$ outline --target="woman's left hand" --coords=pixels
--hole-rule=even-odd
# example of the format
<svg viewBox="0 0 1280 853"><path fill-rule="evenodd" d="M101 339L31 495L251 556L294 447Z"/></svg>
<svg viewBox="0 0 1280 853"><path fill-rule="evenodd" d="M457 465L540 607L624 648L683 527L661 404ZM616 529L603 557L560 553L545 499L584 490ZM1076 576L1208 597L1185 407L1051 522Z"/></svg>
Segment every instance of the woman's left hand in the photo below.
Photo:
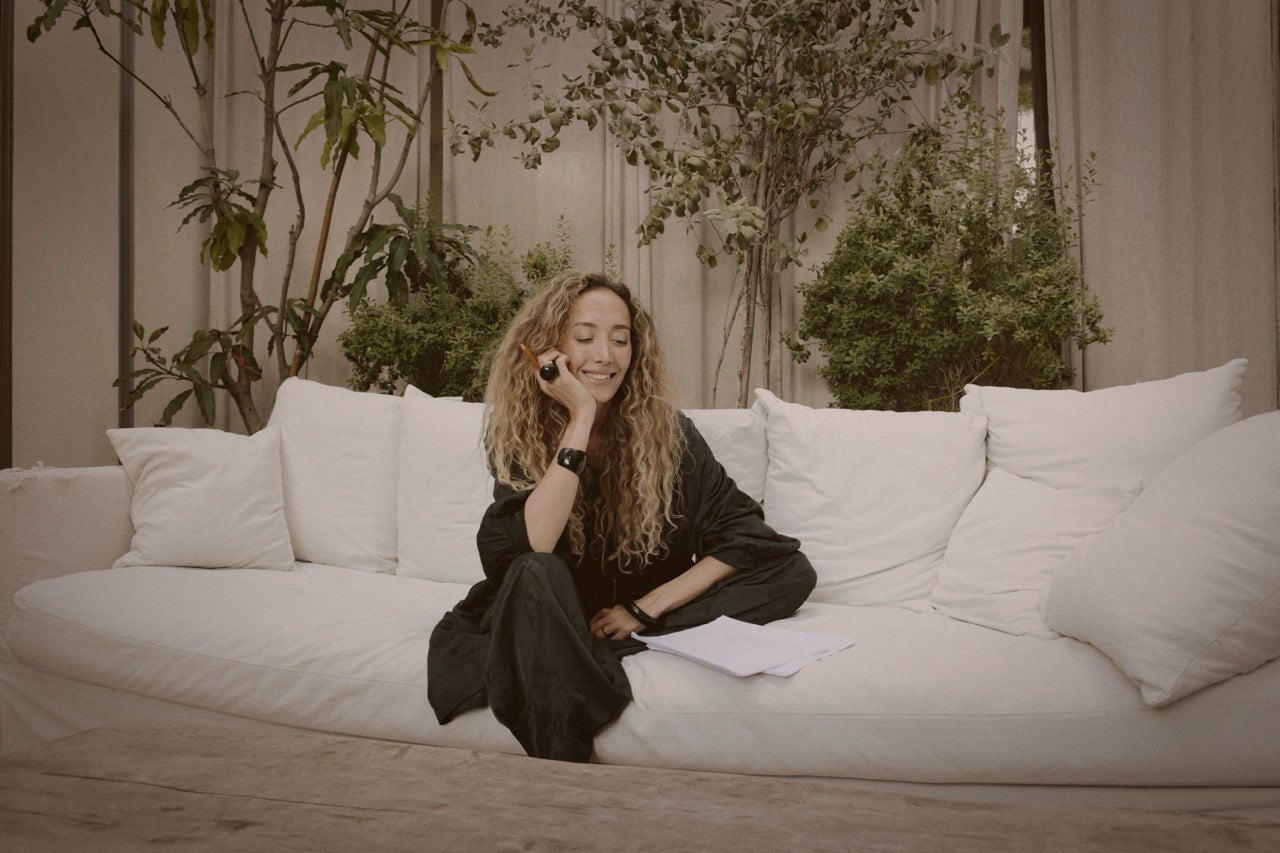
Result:
<svg viewBox="0 0 1280 853"><path fill-rule="evenodd" d="M598 638L621 639L627 637L633 632L642 629L642 624L638 621L619 604L609 608L602 609L595 614L589 622L589 631Z"/></svg>

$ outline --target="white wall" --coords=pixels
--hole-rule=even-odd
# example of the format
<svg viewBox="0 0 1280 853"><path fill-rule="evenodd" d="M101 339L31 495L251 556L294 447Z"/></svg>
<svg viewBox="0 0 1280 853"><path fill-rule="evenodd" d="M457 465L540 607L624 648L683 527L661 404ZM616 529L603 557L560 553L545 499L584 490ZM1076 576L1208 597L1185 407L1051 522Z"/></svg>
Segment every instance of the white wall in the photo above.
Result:
<svg viewBox="0 0 1280 853"><path fill-rule="evenodd" d="M117 108L118 90L116 75L104 67L92 42L64 27L29 45L22 34L41 4L24 0L15 13L14 97L13 374L13 464L85 465L115 460L103 431L116 425L116 390L110 386L116 375L118 176Z"/></svg>

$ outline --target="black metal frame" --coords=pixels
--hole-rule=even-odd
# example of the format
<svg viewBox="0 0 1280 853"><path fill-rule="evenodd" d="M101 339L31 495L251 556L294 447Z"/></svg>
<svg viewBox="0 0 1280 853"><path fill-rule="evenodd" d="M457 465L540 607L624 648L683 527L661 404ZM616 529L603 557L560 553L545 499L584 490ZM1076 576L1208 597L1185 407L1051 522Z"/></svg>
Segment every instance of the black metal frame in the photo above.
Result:
<svg viewBox="0 0 1280 853"><path fill-rule="evenodd" d="M1031 41L1031 51L1034 134L1034 144L1038 167L1041 171L1039 177L1045 202L1052 208L1056 206L1052 185L1053 181L1048 107L1047 52L1044 0L1024 0L1023 11L1024 26L1030 29Z"/></svg>
<svg viewBox="0 0 1280 853"><path fill-rule="evenodd" d="M12 467L13 461L13 322L12 239L13 128L14 40L14 3L0 3L0 85L0 468Z"/></svg>
<svg viewBox="0 0 1280 853"><path fill-rule="evenodd" d="M124 69L134 67L134 34L121 18L121 41L120 56L122 67L119 73L118 166L118 297L117 376L125 376L133 370L133 361L130 354L133 338L132 328L134 309L134 142L134 81ZM134 426L134 408L124 408L134 386L133 380L127 380L118 387L118 427L129 428Z"/></svg>

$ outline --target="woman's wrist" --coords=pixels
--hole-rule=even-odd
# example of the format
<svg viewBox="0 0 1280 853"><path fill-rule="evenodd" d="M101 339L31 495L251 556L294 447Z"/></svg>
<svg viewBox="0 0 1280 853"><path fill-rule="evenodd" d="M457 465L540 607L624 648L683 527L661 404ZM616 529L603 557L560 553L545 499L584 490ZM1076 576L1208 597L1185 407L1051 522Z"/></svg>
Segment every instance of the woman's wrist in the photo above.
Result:
<svg viewBox="0 0 1280 853"><path fill-rule="evenodd" d="M561 446L570 446L580 449L585 449L588 440L594 423L594 401L592 411L585 411L577 413L571 413L569 422L562 437Z"/></svg>
<svg viewBox="0 0 1280 853"><path fill-rule="evenodd" d="M662 627L662 619L647 611L636 601L630 602L623 602L622 607L646 630L655 630Z"/></svg>
<svg viewBox="0 0 1280 853"><path fill-rule="evenodd" d="M594 423L597 412L598 406L597 402L592 398L588 397L586 400L569 409L570 421L570 428L580 425L585 425L589 430Z"/></svg>
<svg viewBox="0 0 1280 853"><path fill-rule="evenodd" d="M634 604L650 617L655 620L661 620L665 612L666 608L662 607L660 603L652 598L653 590L651 592L634 600Z"/></svg>

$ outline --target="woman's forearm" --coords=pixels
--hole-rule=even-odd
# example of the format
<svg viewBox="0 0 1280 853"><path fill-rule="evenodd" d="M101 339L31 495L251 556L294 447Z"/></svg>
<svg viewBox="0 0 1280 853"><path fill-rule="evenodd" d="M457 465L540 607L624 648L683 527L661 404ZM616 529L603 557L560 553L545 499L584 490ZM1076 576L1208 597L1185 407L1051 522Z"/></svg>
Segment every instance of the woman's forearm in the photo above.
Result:
<svg viewBox="0 0 1280 853"><path fill-rule="evenodd" d="M564 530L580 484L580 478L571 471L553 462L527 500L524 509L524 517L527 535L533 551L543 553L551 553ZM572 419L558 447L586 450L592 423L589 419Z"/></svg>
<svg viewBox="0 0 1280 853"><path fill-rule="evenodd" d="M708 555L700 560L680 575L650 591L635 602L640 609L656 619L696 598L717 582L733 574L738 569Z"/></svg>

